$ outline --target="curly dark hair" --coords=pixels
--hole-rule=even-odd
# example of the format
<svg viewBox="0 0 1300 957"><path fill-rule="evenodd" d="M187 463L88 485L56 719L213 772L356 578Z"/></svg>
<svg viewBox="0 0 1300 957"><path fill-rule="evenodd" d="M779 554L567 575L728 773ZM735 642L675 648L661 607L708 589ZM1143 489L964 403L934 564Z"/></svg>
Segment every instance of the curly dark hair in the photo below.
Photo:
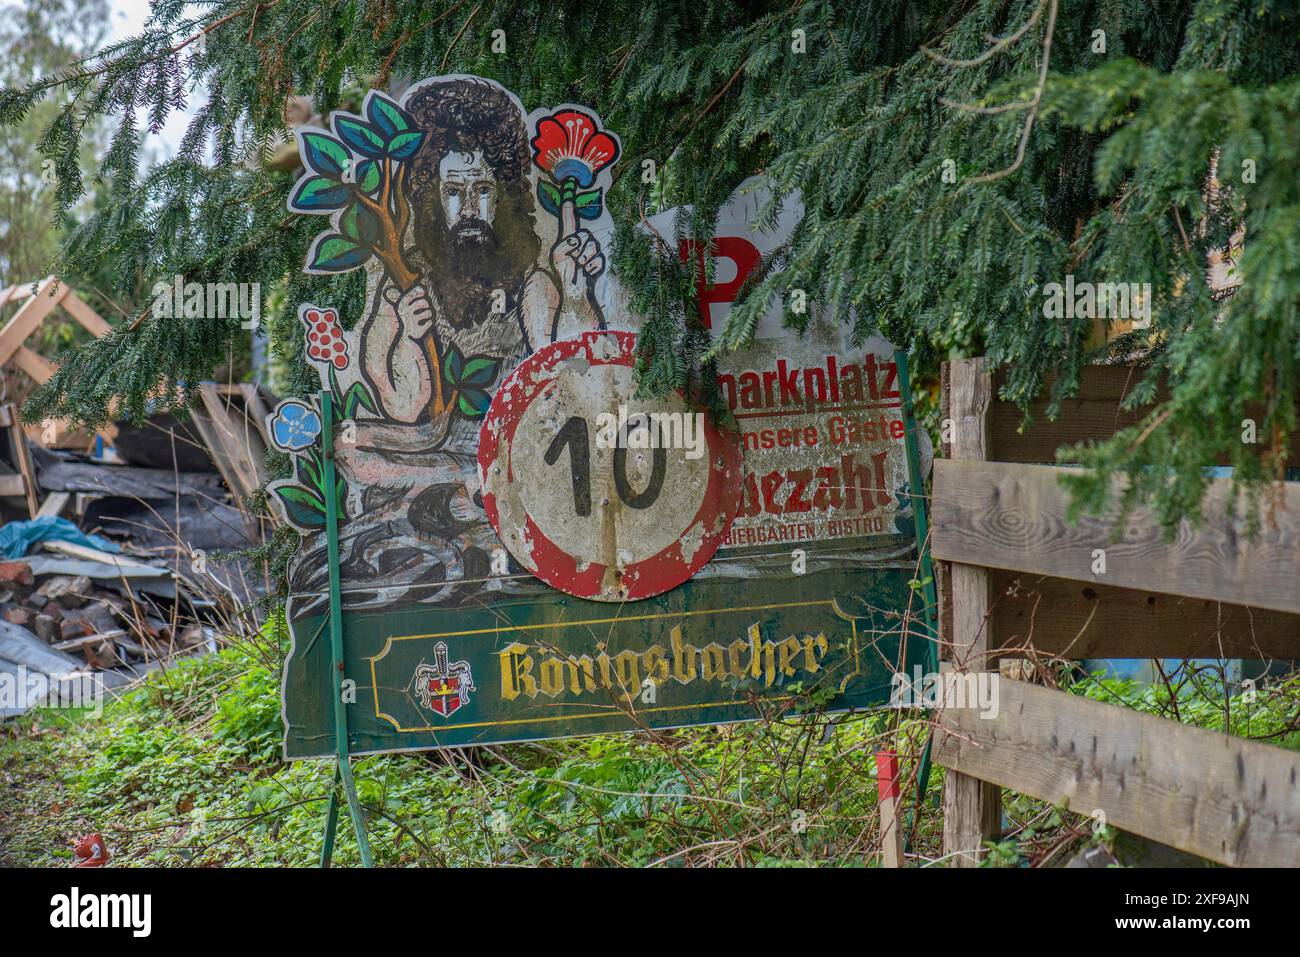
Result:
<svg viewBox="0 0 1300 957"><path fill-rule="evenodd" d="M495 85L479 79L458 79L429 84L419 88L407 99L406 108L426 135L426 141L411 170L412 185L417 192L437 180L439 159L450 151L463 152L481 151L500 182L515 184L526 177L530 162L530 147L523 115L506 91Z"/></svg>
<svg viewBox="0 0 1300 957"><path fill-rule="evenodd" d="M452 326L462 328L483 323L489 314L493 289L505 290L507 311L514 312L528 274L537 264L541 246L533 219L536 207L529 177L531 154L527 127L520 107L504 89L487 81L466 78L432 82L416 89L404 103L418 127L426 133L426 140L413 162L410 174L416 265ZM438 183L440 159L450 152L470 153L481 151L498 184L497 213L487 248L458 251L450 241Z"/></svg>

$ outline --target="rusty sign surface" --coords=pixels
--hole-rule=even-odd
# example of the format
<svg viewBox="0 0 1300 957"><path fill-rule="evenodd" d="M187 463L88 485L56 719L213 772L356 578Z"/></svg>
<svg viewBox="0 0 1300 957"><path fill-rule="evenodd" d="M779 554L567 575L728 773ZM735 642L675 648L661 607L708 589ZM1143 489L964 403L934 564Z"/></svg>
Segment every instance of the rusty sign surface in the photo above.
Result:
<svg viewBox="0 0 1300 957"><path fill-rule="evenodd" d="M690 440L656 455L649 413L690 413L670 398L661 406L630 402L630 367L613 361L550 411L542 395L514 403L512 388L553 359L601 343L602 355L626 357L639 324L606 260L613 225L603 199L623 147L593 111L574 104L526 110L515 95L489 80L456 74L422 81L396 96L372 90L355 113L335 112L326 127L299 131L303 171L288 201L292 212L321 217L323 228L305 253L309 273L365 272L366 304L355 317L314 302L299 305L306 356L343 422L326 438L317 400L286 399L269 418L273 442L293 457L293 475L270 485L270 494L304 539L290 572L289 622L293 643L284 675L285 754L291 758L329 755L333 750L333 674L326 632L330 569L325 526L331 503L337 510L348 746L353 753L410 749L755 718L762 707L865 707L885 701L891 670L922 653L908 634L916 544L911 529L891 352L883 341L855 350L820 320L805 340L767 323L754 347L725 360L723 385L742 426L738 435L703 429L706 454L692 459ZM719 234L766 252L798 213L795 200L772 235L748 230L754 198L742 189ZM512 488L491 472L512 421L516 440L507 451L530 481ZM604 499L625 503L617 544L602 538ZM609 448L600 448L597 417L629 408ZM724 278L704 296L715 325L728 296ZM582 450L577 418L585 419L592 469L574 471ZM336 454L337 478L327 479L324 438ZM755 265L748 251L735 254L737 275Z"/></svg>
<svg viewBox="0 0 1300 957"><path fill-rule="evenodd" d="M761 318L749 347L719 356L719 385L740 427L746 467L743 502L724 547L761 550L768 547L858 547L866 540L899 533L900 510L906 513L908 497L901 395L893 345L877 336L854 348L847 329L837 327L812 308L806 333L801 336L784 327L786 304L773 301ZM700 310L705 325L716 332L726 320L732 303L763 258L785 243L804 212L798 194L785 198L772 229L759 231L751 226L772 199L760 177L744 181L721 211L709 246L684 237L677 242L682 261L695 263L701 287ZM680 211L672 209L648 220L661 235L674 235ZM713 284L704 283L706 253L718 260ZM921 455L927 462L931 454L927 437L921 435Z"/></svg>
<svg viewBox="0 0 1300 957"><path fill-rule="evenodd" d="M520 365L499 388L481 430L478 456L482 503L499 538L519 564L546 583L569 594L602 601L638 600L665 592L692 577L712 558L734 519L741 486L741 455L734 435L719 430L703 412L691 409L679 394L651 401L637 400L633 372L636 336L628 332L594 331L541 348Z"/></svg>

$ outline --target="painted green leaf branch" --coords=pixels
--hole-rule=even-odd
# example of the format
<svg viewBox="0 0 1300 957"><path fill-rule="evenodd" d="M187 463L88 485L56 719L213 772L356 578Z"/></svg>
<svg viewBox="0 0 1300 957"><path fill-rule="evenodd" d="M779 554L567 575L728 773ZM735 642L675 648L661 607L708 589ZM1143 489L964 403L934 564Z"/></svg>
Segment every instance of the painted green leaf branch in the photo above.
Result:
<svg viewBox="0 0 1300 957"><path fill-rule="evenodd" d="M484 414L491 402L491 396L487 390L496 379L501 360L496 357L480 354L465 358L460 350L453 344L448 347L443 359L442 374L444 401L449 405L454 401L459 411L468 418L475 418Z"/></svg>

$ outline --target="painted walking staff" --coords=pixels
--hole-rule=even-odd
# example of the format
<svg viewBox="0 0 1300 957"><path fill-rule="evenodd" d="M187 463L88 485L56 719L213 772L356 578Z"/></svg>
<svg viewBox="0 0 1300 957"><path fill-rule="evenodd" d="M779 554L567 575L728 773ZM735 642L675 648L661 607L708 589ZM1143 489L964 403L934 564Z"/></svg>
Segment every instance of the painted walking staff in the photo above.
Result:
<svg viewBox="0 0 1300 957"><path fill-rule="evenodd" d="M361 268L368 274L365 310L345 332L335 310L302 304L307 359L318 371L343 420L351 420L347 441L337 441L343 560L348 581L379 587L488 578L489 554L498 544L477 497L475 462L479 424L502 378L541 345L607 325L597 286L608 265L597 234L612 231L603 197L620 144L589 112L568 106L525 113L516 96L491 81L460 75L429 79L410 88L399 103L374 90L366 96L360 115L332 113L328 129L303 129L299 137L305 170L288 204L294 212L330 216L330 229L317 236L308 252L307 272L336 273ZM272 486L290 521L304 531L320 531L327 492L320 485L319 448L297 449L287 442L279 446L295 456L295 478ZM291 576L295 589L312 590L324 574L323 544L311 541Z"/></svg>

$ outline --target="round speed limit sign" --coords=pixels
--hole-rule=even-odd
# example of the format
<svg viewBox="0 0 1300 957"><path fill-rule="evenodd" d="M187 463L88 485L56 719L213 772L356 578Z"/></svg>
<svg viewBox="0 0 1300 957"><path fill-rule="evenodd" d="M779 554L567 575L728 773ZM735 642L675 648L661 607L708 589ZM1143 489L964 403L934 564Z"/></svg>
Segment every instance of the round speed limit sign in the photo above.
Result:
<svg viewBox="0 0 1300 957"><path fill-rule="evenodd" d="M543 581L567 593L602 601L636 600L662 593L688 579L707 563L725 537L739 507L742 476L741 450L737 438L714 427L707 414L690 410L680 395L638 401L633 380L635 334L602 330L553 343L532 354L500 385L480 431L478 466L484 508L501 541L516 560Z"/></svg>

